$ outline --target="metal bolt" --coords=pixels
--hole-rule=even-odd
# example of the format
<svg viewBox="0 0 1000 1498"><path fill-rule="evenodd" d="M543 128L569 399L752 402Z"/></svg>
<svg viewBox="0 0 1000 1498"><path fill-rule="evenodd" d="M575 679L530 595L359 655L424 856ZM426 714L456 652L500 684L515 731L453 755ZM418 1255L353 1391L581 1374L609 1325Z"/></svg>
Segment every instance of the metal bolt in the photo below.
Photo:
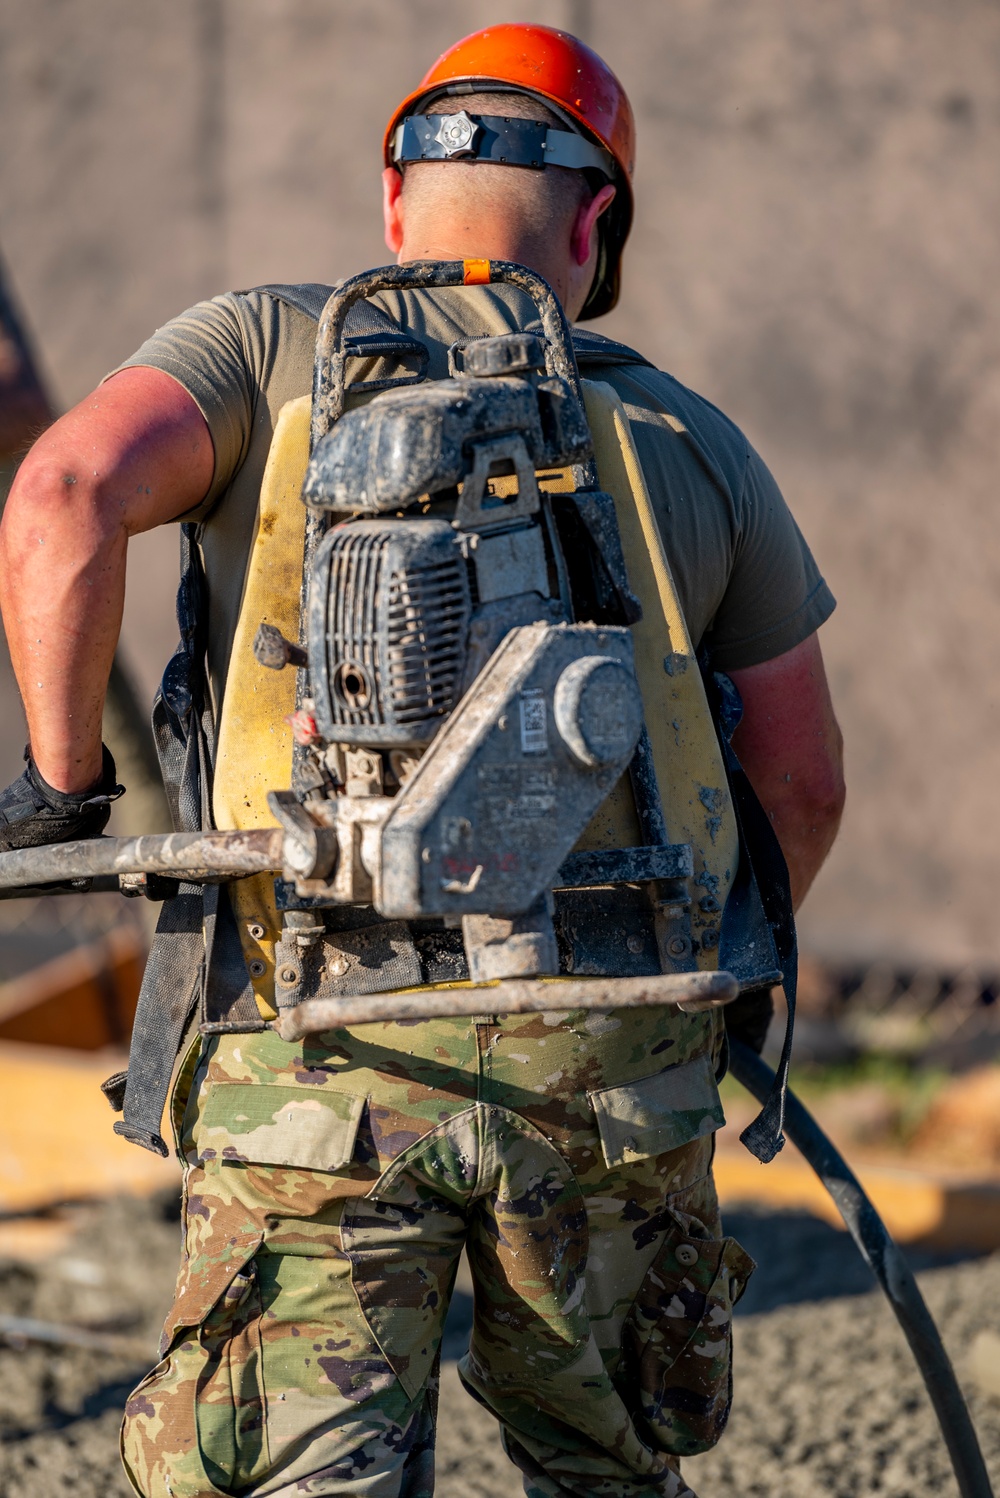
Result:
<svg viewBox="0 0 1000 1498"><path fill-rule="evenodd" d="M345 958L331 956L328 960L326 966L328 975L332 977L338 977L344 974L347 970L348 964Z"/></svg>
<svg viewBox="0 0 1000 1498"><path fill-rule="evenodd" d="M297 969L290 965L286 965L279 970L277 976L277 981L284 986L294 986L297 982L299 978L299 973Z"/></svg>
<svg viewBox="0 0 1000 1498"><path fill-rule="evenodd" d="M705 928L701 934L701 941L702 947L706 950L712 950L719 944L720 934L717 928Z"/></svg>
<svg viewBox="0 0 1000 1498"><path fill-rule="evenodd" d="M254 940L259 941L265 937L265 929L263 925L258 922L250 922L247 926L248 935Z"/></svg>
<svg viewBox="0 0 1000 1498"><path fill-rule="evenodd" d="M689 954L690 948L690 943L685 937L676 936L669 939L667 946L667 950L669 955L674 958L681 958Z"/></svg>
<svg viewBox="0 0 1000 1498"><path fill-rule="evenodd" d="M254 958L248 963L248 969L251 977L258 978L262 977L266 971L266 964L263 960Z"/></svg>
<svg viewBox="0 0 1000 1498"><path fill-rule="evenodd" d="M634 934L628 936L626 944L629 951L636 955L643 950L644 943L642 937Z"/></svg>
<svg viewBox="0 0 1000 1498"><path fill-rule="evenodd" d="M682 1243L675 1249L675 1256L678 1263L682 1266L688 1268L693 1267L698 1261L699 1256L696 1248L692 1244Z"/></svg>

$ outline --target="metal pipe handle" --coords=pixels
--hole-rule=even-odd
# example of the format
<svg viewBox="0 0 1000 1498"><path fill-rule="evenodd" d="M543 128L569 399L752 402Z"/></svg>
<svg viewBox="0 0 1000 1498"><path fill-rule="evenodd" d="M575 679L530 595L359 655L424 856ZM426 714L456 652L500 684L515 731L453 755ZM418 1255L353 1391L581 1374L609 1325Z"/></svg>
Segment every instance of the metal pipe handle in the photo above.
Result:
<svg viewBox="0 0 1000 1498"><path fill-rule="evenodd" d="M502 1014L580 1010L593 1011L673 1005L691 1014L723 1006L737 997L740 988L732 974L724 971L657 975L641 978L535 979L505 979L493 984L433 989L415 989L307 1000L281 1013L271 1025L286 1042L331 1029L383 1021L409 1021L492 1013Z"/></svg>
<svg viewBox="0 0 1000 1498"><path fill-rule="evenodd" d="M150 835L128 838L97 838L0 853L0 890L144 872L163 874L195 882L280 870L283 865L283 831L279 828L238 831L211 831Z"/></svg>

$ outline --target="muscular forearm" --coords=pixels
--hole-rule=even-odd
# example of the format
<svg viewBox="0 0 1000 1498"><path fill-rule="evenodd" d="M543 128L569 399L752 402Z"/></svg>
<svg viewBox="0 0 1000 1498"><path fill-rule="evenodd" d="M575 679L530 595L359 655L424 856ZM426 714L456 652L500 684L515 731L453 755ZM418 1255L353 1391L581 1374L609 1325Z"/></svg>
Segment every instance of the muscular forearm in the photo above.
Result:
<svg viewBox="0 0 1000 1498"><path fill-rule="evenodd" d="M136 368L115 376L46 432L26 458L12 488L0 529L0 601L13 664L25 707L33 758L42 778L58 790L70 792L89 789L101 776L101 724L105 690L121 622L128 537L184 513L202 500L211 481L215 458L207 425L190 395L170 377L154 369Z"/></svg>
<svg viewBox="0 0 1000 1498"><path fill-rule="evenodd" d="M35 761L42 778L60 790L79 791L94 785L101 775L101 727L104 696L123 611L127 533L120 513L101 490L100 478L81 464L55 463L43 456L27 462L11 492L0 533L0 595L11 658L23 699Z"/></svg>

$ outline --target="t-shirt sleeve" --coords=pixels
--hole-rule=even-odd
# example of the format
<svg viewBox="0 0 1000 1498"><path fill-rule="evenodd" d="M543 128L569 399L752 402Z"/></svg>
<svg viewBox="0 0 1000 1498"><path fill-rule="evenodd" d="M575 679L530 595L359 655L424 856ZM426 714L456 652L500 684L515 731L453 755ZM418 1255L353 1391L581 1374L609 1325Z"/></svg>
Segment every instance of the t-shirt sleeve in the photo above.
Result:
<svg viewBox="0 0 1000 1498"><path fill-rule="evenodd" d="M714 667L724 671L757 665L793 649L823 624L835 610L835 601L769 469L749 444L742 487L736 503L737 528L731 569L725 590L705 638Z"/></svg>
<svg viewBox="0 0 1000 1498"><path fill-rule="evenodd" d="M256 387L247 348L247 331L235 296L228 294L195 305L157 330L130 358L111 373L134 367L153 367L170 375L192 396L206 420L213 443L215 462L212 484L205 498L197 508L178 518L185 520L204 519L245 459L251 434Z"/></svg>

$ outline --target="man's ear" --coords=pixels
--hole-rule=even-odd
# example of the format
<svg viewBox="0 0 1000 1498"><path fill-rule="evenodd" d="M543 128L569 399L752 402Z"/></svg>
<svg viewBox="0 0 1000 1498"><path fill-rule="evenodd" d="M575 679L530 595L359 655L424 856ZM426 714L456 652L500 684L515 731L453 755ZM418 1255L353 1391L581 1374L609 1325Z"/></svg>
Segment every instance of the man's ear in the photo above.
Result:
<svg viewBox="0 0 1000 1498"><path fill-rule="evenodd" d="M582 267L597 254L597 227L599 219L608 208L616 195L616 189L609 184L601 188L594 197L580 206L571 233L570 250L575 265Z"/></svg>
<svg viewBox="0 0 1000 1498"><path fill-rule="evenodd" d="M392 167L387 167L382 172L384 230L385 242L389 250L398 256L403 246L403 212L401 199L402 185L402 177L399 171Z"/></svg>

